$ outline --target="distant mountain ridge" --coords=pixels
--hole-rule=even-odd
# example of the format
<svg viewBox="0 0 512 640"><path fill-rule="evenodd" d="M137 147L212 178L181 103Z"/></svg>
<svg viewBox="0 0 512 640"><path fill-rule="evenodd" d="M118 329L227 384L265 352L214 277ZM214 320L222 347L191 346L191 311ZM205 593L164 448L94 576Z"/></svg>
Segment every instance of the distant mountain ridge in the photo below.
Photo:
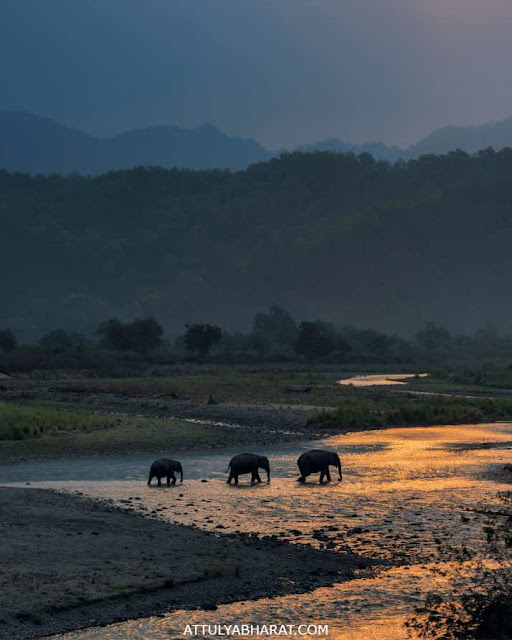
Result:
<svg viewBox="0 0 512 640"><path fill-rule="evenodd" d="M100 139L47 118L23 112L2 112L0 116L0 167L8 170L32 173L69 173L75 171L85 174L99 174L110 170L123 169L143 165L159 165L166 168L177 167L192 169L242 169L250 164L268 159L271 154L255 140L226 135L213 125L204 125L194 129L186 129L173 126L155 126L126 132L108 139Z"/></svg>
<svg viewBox="0 0 512 640"><path fill-rule="evenodd" d="M206 125L191 129L162 125L132 130L109 138L99 138L44 117L21 111L0 111L0 168L31 173L69 173L76 171L82 174L98 174L113 170L152 165L168 168L242 170L252 164L267 160L279 153L265 148L255 140L227 135L214 126ZM400 159L408 160L427 154L443 154L459 148L471 154L491 146L496 150L512 145L512 116L502 121L475 126L451 126L438 129L416 143L406 148L375 141L359 144L351 143L339 138L330 138L298 146L292 150L306 152L321 151L369 153L376 159L394 162Z"/></svg>
<svg viewBox="0 0 512 640"><path fill-rule="evenodd" d="M351 152L358 154L365 152L369 153L379 160L394 162L399 159L407 160L416 158L422 155L432 154L439 155L458 149L471 153L475 153L480 150L492 147L497 151L505 147L512 147L512 116L502 121L486 123L482 125L470 126L449 126L437 129L418 142L406 148L392 146L376 141L360 144L353 144L337 138L326 139L308 144L297 146L296 151L318 151Z"/></svg>

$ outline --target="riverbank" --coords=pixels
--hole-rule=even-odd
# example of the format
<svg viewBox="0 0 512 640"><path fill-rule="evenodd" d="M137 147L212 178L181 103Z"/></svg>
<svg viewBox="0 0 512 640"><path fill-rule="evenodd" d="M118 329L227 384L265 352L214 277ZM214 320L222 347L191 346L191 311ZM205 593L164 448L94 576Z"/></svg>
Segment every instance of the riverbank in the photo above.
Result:
<svg viewBox="0 0 512 640"><path fill-rule="evenodd" d="M335 434L394 426L409 426L492 422L512 419L512 398L447 397L446 393L420 392L408 388L418 380L410 379L398 391L388 387L365 387L361 389L339 385L334 381L307 386L287 387L285 402L275 402L272 394L265 398L261 395L271 382L254 380L259 400L235 401L212 395L201 401L197 389L204 391L206 382L190 380L190 392L175 392L176 380L94 380L47 384L33 381L20 386L16 383L0 390L0 464L31 460L145 453L156 453L282 444L302 440L315 440ZM238 399L244 387L237 387L230 395ZM216 380L228 389L232 383ZM323 395L324 405L317 404Z"/></svg>
<svg viewBox="0 0 512 640"><path fill-rule="evenodd" d="M316 550L306 545L292 545L274 536L262 539L249 535L212 533L193 527L153 520L101 501L41 489L0 487L0 511L2 515L0 530L0 591L0 638L22 640L92 625L96 626L177 609L215 608L218 604L290 593L303 593L318 587L350 579L355 569L368 563L356 555Z"/></svg>
<svg viewBox="0 0 512 640"><path fill-rule="evenodd" d="M82 403L39 400L35 398L21 403L13 402L0 403L0 432L11 430L10 439L0 437L0 465L36 460L144 453L155 453L216 449L286 443L319 436L320 430L307 427L307 421L317 410L311 407L281 407L242 405L201 405L190 402L180 402L163 406L158 400L146 399L144 408L139 408L140 398L130 398L122 404L119 397L109 396L96 403L95 396Z"/></svg>

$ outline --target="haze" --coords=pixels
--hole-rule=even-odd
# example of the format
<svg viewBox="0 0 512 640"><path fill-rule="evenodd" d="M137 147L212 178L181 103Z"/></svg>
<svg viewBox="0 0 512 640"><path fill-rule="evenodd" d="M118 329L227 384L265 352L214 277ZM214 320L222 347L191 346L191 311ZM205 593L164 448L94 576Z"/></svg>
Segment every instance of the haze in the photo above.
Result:
<svg viewBox="0 0 512 640"><path fill-rule="evenodd" d="M451 124L473 124L504 118L512 113L512 85L509 81L509 62L512 57L512 4L506 0L374 0L309 2L305 0L218 0L214 1L180 0L93 0L69 2L65 0L3 0L0 29L1 81L0 110L27 110L103 136L132 128L167 123L189 127L211 122L229 133L255 138L271 148L286 147L334 135L357 143L375 139L402 145L412 143L436 127Z"/></svg>

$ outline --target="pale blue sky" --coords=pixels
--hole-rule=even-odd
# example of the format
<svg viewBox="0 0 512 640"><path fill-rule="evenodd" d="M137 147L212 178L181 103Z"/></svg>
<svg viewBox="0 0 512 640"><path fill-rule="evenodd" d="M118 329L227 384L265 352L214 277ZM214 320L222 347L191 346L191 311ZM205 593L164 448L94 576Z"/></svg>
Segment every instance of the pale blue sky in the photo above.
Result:
<svg viewBox="0 0 512 640"><path fill-rule="evenodd" d="M210 122L229 133L255 137L269 147L285 147L333 135L356 143L376 139L402 144L413 142L436 127L451 124L475 124L512 115L512 83L510 73L512 54L512 2L508 0L0 0L0 110L22 108L104 136L132 128L165 123L191 127Z"/></svg>

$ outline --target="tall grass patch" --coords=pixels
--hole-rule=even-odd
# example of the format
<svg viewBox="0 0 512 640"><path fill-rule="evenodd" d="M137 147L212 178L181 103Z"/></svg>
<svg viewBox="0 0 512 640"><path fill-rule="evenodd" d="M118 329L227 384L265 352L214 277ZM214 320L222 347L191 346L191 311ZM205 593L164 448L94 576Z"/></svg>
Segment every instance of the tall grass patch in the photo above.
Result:
<svg viewBox="0 0 512 640"><path fill-rule="evenodd" d="M326 428L361 428L447 424L470 424L512 419L512 398L500 398L496 399L478 398L412 397L394 398L379 397L371 398L346 398L334 411L322 411L309 419L309 424Z"/></svg>
<svg viewBox="0 0 512 640"><path fill-rule="evenodd" d="M108 429L117 425L121 420L111 416L82 413L73 411L52 409L44 407L18 406L0 402L0 441L11 440L22 440L36 438L47 435L56 435L60 434L82 432L86 433L102 429Z"/></svg>

